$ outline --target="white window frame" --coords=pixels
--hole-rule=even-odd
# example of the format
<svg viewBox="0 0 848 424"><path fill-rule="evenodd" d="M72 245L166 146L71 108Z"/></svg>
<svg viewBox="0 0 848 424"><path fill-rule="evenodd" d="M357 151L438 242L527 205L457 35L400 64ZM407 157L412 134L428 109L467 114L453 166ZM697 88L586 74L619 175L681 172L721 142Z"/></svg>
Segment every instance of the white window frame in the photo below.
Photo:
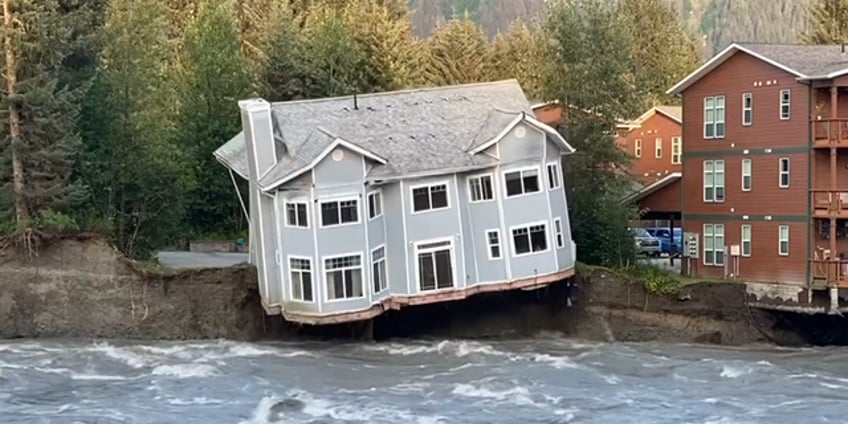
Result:
<svg viewBox="0 0 848 424"><path fill-rule="evenodd" d="M489 260L498 260L503 258L503 254L502 239L499 229L491 229L485 231L486 242L487 248L487 256ZM497 243L492 243L491 234L495 234L497 238ZM497 257L492 254L492 248L497 247L498 251Z"/></svg>
<svg viewBox="0 0 848 424"><path fill-rule="evenodd" d="M753 93L747 92L742 94L742 126L751 126L753 122ZM750 105L746 106L747 100L750 100ZM747 120L746 117L746 112L747 114Z"/></svg>
<svg viewBox="0 0 848 424"><path fill-rule="evenodd" d="M726 184L725 175L726 169L724 160L705 160L703 163L703 177L702 181L703 191L703 201L706 203L723 203L726 199ZM722 189L723 194L722 198L718 201L716 194L719 187ZM708 185L706 181L707 175L712 175L713 179L712 185ZM721 173L722 179L722 185L717 184L717 175ZM707 189L712 187L712 198L707 198ZM712 171L708 171L707 168L708 163L712 165ZM721 163L721 170L719 173L717 165Z"/></svg>
<svg viewBox="0 0 848 424"><path fill-rule="evenodd" d="M316 296L315 284L316 282L316 275L312 257L292 255L287 255L289 274L289 287L291 296L291 300L306 303L314 303ZM312 300L304 300L303 292L305 292L301 286L301 297L299 299L294 296L294 278L291 276L296 272L300 273L301 284L302 282L304 269L295 269L292 264L292 259L303 260L309 262L310 284L311 288Z"/></svg>
<svg viewBox="0 0 848 424"><path fill-rule="evenodd" d="M642 140L637 138L634 142L634 157L639 158L641 158L642 154Z"/></svg>
<svg viewBox="0 0 848 424"><path fill-rule="evenodd" d="M565 245L564 241L564 237L562 225L562 221L560 217L556 217L553 221L554 237L557 249L562 249Z"/></svg>
<svg viewBox="0 0 848 424"><path fill-rule="evenodd" d="M752 159L746 158L742 159L740 167L741 181L741 191L746 192L750 192L752 189ZM748 180L748 184L746 188L746 176Z"/></svg>
<svg viewBox="0 0 848 424"><path fill-rule="evenodd" d="M678 165L682 164L682 137L671 137L671 164Z"/></svg>
<svg viewBox="0 0 848 424"><path fill-rule="evenodd" d="M724 224L703 224L703 264L706 266L724 266L726 262L725 249L724 251L725 229ZM707 255L705 254L710 250L713 254L713 258L711 262L707 260ZM715 260L718 252L722 253L722 261L720 264ZM707 244L707 238L711 238L713 245L712 249L708 249ZM721 236L717 236L716 228L721 228ZM721 243L716 243L716 237L721 237Z"/></svg>
<svg viewBox="0 0 848 424"><path fill-rule="evenodd" d="M457 272L457 265L455 251L455 244L453 238L439 238L415 242L415 250L414 255L416 290L420 293L433 293L441 291L453 290L458 287ZM422 253L434 253L448 248L450 253L452 280L452 286L438 289L438 274L435 275L436 281L436 289L421 290L420 267L419 255ZM421 249L420 246L438 243L444 243L447 242L448 246L440 246L432 248L427 248ZM434 263L434 271L436 267Z"/></svg>
<svg viewBox="0 0 848 424"><path fill-rule="evenodd" d="M346 197L334 198L319 201L319 208L318 212L320 223L319 228L333 228L360 224L362 221L362 212L360 206L360 200L359 196L350 196ZM356 201L357 219L358 220L350 222L341 222L341 209L339 206L339 223L335 224L325 225L323 219L323 205L327 203L337 203L346 202L348 201Z"/></svg>
<svg viewBox="0 0 848 424"><path fill-rule="evenodd" d="M384 291L388 289L388 276L387 255L385 247L385 244L382 244L371 250L370 254L371 274L371 285L375 295ZM378 285L376 280L378 273L376 272L376 266L381 265L381 275L382 279ZM374 253L381 249L383 250L383 257L380 259L374 260Z"/></svg>
<svg viewBox="0 0 848 424"><path fill-rule="evenodd" d="M294 199L290 200L285 198L284 203L284 223L286 227L292 228L309 229L311 220L310 217L309 202L304 199ZM295 205L295 209L300 204L304 205L306 214L306 225L299 225L299 222L294 224L289 221L289 215L288 211L289 205Z"/></svg>
<svg viewBox="0 0 848 424"><path fill-rule="evenodd" d="M539 221L537 222L527 223L510 227L508 234L510 238L510 243L513 257L516 258L542 254L551 251L551 246L549 234L548 221ZM545 227L543 232L545 239L545 249L536 251L532 251L532 240L530 244L531 250L528 252L520 254L517 253L515 242L514 230L519 229L527 229L528 231L527 238L531 241L529 230L530 228L535 226L541 226Z"/></svg>
<svg viewBox="0 0 848 424"><path fill-rule="evenodd" d="M538 194L544 192L544 185L545 183L542 176L541 169L539 166L531 166L529 167L514 168L502 171L503 185L504 194L505 198L513 199L520 197ZM508 193L508 187L506 175L514 172L519 172L521 177L522 187L522 191L520 194L510 195ZM537 183L538 191L529 192L525 191L524 184L524 171L536 171Z"/></svg>
<svg viewBox="0 0 848 424"><path fill-rule="evenodd" d="M447 179L442 181L422 184L411 186L409 188L411 207L410 212L412 215L438 211L442 211L450 209L452 205L451 202L451 194L450 183ZM430 203L430 208L417 211L415 209L415 205L414 190L418 189L428 187L428 192ZM432 187L445 185L446 206L437 208L432 208Z"/></svg>
<svg viewBox="0 0 848 424"><path fill-rule="evenodd" d="M786 157L782 157L778 159L779 165L779 174L778 188L789 188L791 184L791 163L790 158ZM786 177L786 185L783 184L783 178L784 174ZM783 164L786 163L785 171Z"/></svg>
<svg viewBox="0 0 848 424"><path fill-rule="evenodd" d="M781 89L780 92L780 99L779 97L780 104L779 115L781 121L790 120L791 116L791 89ZM786 113L784 115L784 108L786 109ZM786 98L784 100L784 94Z"/></svg>
<svg viewBox="0 0 848 424"><path fill-rule="evenodd" d="M553 190L557 189L561 187L562 174L560 172L560 165L556 162L551 162L546 165L546 173L548 189Z"/></svg>
<svg viewBox="0 0 848 424"><path fill-rule="evenodd" d="M703 133L704 139L724 139L726 135L726 101L724 95L717 95L704 97L704 126ZM723 124L723 131L719 136L718 132L718 124ZM711 136L707 135L707 128L712 126L713 132ZM707 115L709 111L713 111L713 116L712 120L708 119ZM707 106L708 101L712 101L712 106ZM719 111L721 111L721 119L719 119ZM722 104L719 108L719 100L720 100Z"/></svg>
<svg viewBox="0 0 848 424"><path fill-rule="evenodd" d="M746 257L752 257L752 226L749 224L742 224L740 231L740 252L741 256ZM747 238L746 235L746 229L747 231ZM745 248L747 243L747 249Z"/></svg>
<svg viewBox="0 0 848 424"><path fill-rule="evenodd" d="M778 256L789 256L790 252L790 225L778 225ZM783 250L783 245L784 241L786 244L786 251ZM784 233L784 229L786 233L784 239Z"/></svg>
<svg viewBox="0 0 848 424"><path fill-rule="evenodd" d="M663 154L663 139L658 137L659 138L655 138L654 148L655 152L655 159L661 159Z"/></svg>
<svg viewBox="0 0 848 424"><path fill-rule="evenodd" d="M496 190L494 178L494 173L482 173L468 176L466 183L468 194L469 203L482 203L494 201L496 200ZM483 197L483 187L482 180L487 177L488 177L490 181L491 197L487 199ZM474 190L472 186L472 180L479 180L481 200L474 200Z"/></svg>
<svg viewBox="0 0 848 424"><path fill-rule="evenodd" d="M324 299L325 303L330 302L342 302L361 299L365 298L367 294L363 259L364 259L362 252L353 252L349 253L324 256L321 257L322 281L324 285ZM327 277L327 273L332 271L352 269L356 269L358 268L360 272L360 279L362 295L354 297L342 297L334 299L329 299L329 280ZM359 267L348 267L328 269L326 261L329 259L333 259L347 257L353 257L358 255L359 259Z"/></svg>
<svg viewBox="0 0 848 424"><path fill-rule="evenodd" d="M376 219L383 216L383 201L382 190L375 190L367 193L367 200L366 205L368 217L369 221ZM372 217L371 210L372 201L375 202L375 213Z"/></svg>

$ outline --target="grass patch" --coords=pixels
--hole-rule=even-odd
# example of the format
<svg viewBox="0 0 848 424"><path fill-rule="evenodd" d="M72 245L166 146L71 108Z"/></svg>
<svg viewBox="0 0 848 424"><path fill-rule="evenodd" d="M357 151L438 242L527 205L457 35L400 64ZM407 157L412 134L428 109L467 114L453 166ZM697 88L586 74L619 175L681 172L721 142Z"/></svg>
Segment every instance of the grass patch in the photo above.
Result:
<svg viewBox="0 0 848 424"><path fill-rule="evenodd" d="M637 263L637 264L620 269L622 273L641 282L646 290L651 293L661 295L675 294L684 286L683 281L679 276L659 267L654 265Z"/></svg>

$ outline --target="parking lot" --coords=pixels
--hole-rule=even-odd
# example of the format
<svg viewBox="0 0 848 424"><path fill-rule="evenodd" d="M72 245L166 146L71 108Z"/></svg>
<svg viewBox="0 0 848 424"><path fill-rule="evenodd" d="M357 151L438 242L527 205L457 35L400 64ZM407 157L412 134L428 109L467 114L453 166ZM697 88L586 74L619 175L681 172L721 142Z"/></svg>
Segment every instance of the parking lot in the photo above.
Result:
<svg viewBox="0 0 848 424"><path fill-rule="evenodd" d="M671 265L670 260L667 254L663 254L661 257L655 258L640 258L638 259L640 263L645 263L653 265L672 272L680 273L681 258L674 258L674 265Z"/></svg>

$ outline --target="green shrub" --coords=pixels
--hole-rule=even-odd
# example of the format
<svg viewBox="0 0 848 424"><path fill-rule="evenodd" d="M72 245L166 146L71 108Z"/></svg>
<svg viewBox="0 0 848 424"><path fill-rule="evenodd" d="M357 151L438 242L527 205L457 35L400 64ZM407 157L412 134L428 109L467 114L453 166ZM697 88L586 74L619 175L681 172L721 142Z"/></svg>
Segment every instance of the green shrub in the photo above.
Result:
<svg viewBox="0 0 848 424"><path fill-rule="evenodd" d="M37 229L51 233L60 234L75 232L79 232L79 227L75 219L72 217L59 212L55 212L50 210L46 210L41 213L39 217L35 221L35 226Z"/></svg>
<svg viewBox="0 0 848 424"><path fill-rule="evenodd" d="M654 265L638 264L622 269L626 274L641 281L646 290L652 293L662 295L677 293L682 287L682 281L674 275Z"/></svg>

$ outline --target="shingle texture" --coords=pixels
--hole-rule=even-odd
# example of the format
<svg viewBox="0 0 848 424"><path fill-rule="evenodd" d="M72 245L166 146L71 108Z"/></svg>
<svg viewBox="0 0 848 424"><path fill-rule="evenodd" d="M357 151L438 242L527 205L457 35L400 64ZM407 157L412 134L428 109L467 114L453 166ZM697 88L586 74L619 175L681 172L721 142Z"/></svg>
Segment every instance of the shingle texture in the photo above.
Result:
<svg viewBox="0 0 848 424"><path fill-rule="evenodd" d="M821 76L848 68L848 53L842 53L842 45L814 45L780 44L737 43L742 47L799 72L808 77Z"/></svg>
<svg viewBox="0 0 848 424"><path fill-rule="evenodd" d="M661 105L656 107L656 109L678 120L678 121L682 121L682 107L676 106Z"/></svg>

